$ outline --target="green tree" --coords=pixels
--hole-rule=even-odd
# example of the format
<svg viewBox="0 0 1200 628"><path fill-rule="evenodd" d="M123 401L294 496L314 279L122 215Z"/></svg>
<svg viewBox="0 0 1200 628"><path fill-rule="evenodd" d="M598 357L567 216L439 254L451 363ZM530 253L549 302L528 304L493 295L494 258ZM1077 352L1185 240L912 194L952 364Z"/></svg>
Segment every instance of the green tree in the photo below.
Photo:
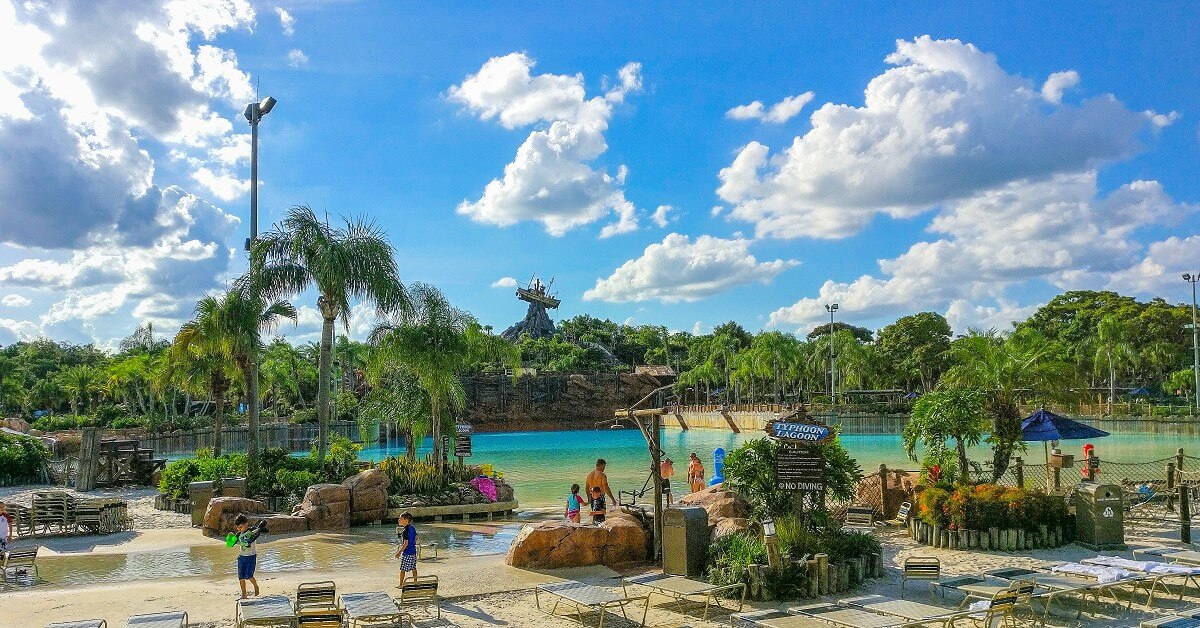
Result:
<svg viewBox="0 0 1200 628"><path fill-rule="evenodd" d="M951 338L951 328L944 317L934 312L924 312L913 315L902 317L879 331L876 344L881 362L886 364L896 384L902 385L912 391L915 383L921 390L932 390L946 367Z"/></svg>
<svg viewBox="0 0 1200 628"><path fill-rule="evenodd" d="M90 402L94 389L98 386L99 374L94 367L82 365L76 365L63 370L58 377L60 387L68 393L72 414L79 414L90 407Z"/></svg>
<svg viewBox="0 0 1200 628"><path fill-rule="evenodd" d="M319 294L317 304L323 320L320 349L317 406L319 424L318 463L323 464L328 448L331 405L330 392L334 323L340 319L348 332L352 299L374 302L379 312L385 314L403 312L408 307L408 299L398 272L392 247L375 223L360 219L346 220L345 227L333 227L304 205L292 208L278 225L255 245L252 258L252 271L264 297L269 300L289 298L313 286Z"/></svg>
<svg viewBox="0 0 1200 628"><path fill-rule="evenodd" d="M411 306L398 317L378 325L371 333L371 342L385 358L393 360L416 379L429 398L434 457L439 471L444 468L442 439L443 429L453 417L453 412L461 408L465 393L458 375L465 370L470 360L470 347L467 340L467 330L473 321L469 315L453 307L438 289L427 284L417 283L410 288Z"/></svg>
<svg viewBox="0 0 1200 628"><path fill-rule="evenodd" d="M1108 407L1108 414L1112 416L1116 393L1117 369L1131 362L1136 359L1136 354L1129 340L1129 334L1126 327L1118 317L1111 315L1101 319L1096 329L1096 341L1095 366L1097 370L1106 369L1109 388Z"/></svg>
<svg viewBox="0 0 1200 628"><path fill-rule="evenodd" d="M206 296L198 302L193 319L183 324L172 343L172 368L176 370L181 385L196 387L203 381L215 406L213 426L214 432L213 455L220 456L222 449L222 433L226 396L232 384L232 366L234 362L232 352L233 340L226 319L226 307L235 291L230 291L220 297Z"/></svg>
<svg viewBox="0 0 1200 628"><path fill-rule="evenodd" d="M917 461L916 448L919 443L925 448L927 459L941 459L946 449L946 441L952 439L954 443L960 483L967 483L969 479L969 466L966 448L980 444L990 426L985 407L985 396L981 391L970 389L947 389L930 392L923 396L914 404L910 418L902 433L905 451L911 460Z"/></svg>

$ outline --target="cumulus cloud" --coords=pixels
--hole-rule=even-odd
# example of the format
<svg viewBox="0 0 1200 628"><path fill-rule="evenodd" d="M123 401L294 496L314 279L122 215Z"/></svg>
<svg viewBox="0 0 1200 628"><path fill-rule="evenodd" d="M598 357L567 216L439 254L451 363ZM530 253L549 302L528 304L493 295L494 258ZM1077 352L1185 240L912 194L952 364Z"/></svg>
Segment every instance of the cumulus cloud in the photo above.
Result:
<svg viewBox="0 0 1200 628"><path fill-rule="evenodd" d="M1134 236L1139 227L1154 225L1174 226L1196 213L1197 207L1174 202L1156 181L1137 181L1124 185L1105 197L1098 196L1095 172L1058 176L1045 181L1018 181L950 204L930 222L929 231L945 236L937 240L917 242L897 258L879 260L880 276L864 275L849 283L826 281L815 297L806 297L771 314L770 323L781 326L811 327L825 318L825 303L838 302L844 314L862 319L887 318L911 312L914 304L947 312L952 305L961 321L993 321L1025 312L1029 307L1007 301L1008 290L1031 280L1043 280L1063 289L1104 285L1107 277L1128 283L1127 275L1143 277L1147 270L1135 268L1141 264L1163 264L1142 259L1143 247ZM1150 257L1165 261L1183 259L1196 242L1172 240L1150 248Z"/></svg>
<svg viewBox="0 0 1200 628"><path fill-rule="evenodd" d="M30 299L18 294L8 294L1 298L0 299L0 304L1 304L7 307L23 307L33 303Z"/></svg>
<svg viewBox="0 0 1200 628"><path fill-rule="evenodd" d="M1044 179L1060 174L1086 172L1105 162L1132 154L1138 147L1137 134L1147 127L1147 120L1109 95L1088 99L1077 105L1047 105L1027 79L1006 72L993 56L958 40L934 40L927 36L897 43L897 50L886 58L893 67L868 82L863 106L827 103L811 115L811 129L775 155L760 142L749 142L720 174L719 197L733 205L732 217L754 223L758 237L844 238L858 233L878 214L901 218L1014 181Z"/></svg>
<svg viewBox="0 0 1200 628"><path fill-rule="evenodd" d="M642 89L641 65L631 62L619 70L617 83L602 95L587 98L582 75L531 74L535 61L521 52L489 59L478 72L448 90L447 98L483 120L496 120L509 130L538 123L547 126L533 130L518 149L514 160L505 167L503 177L487 184L481 197L475 201L464 200L457 208L457 212L481 223L507 227L522 221L540 221L549 235L557 236L615 213L616 221L602 228L601 238L637 229L636 209L624 196L623 185L628 170L622 165L614 176L591 165L609 148L604 138L615 106L623 102L627 94Z"/></svg>
<svg viewBox="0 0 1200 628"><path fill-rule="evenodd" d="M506 276L494 281L491 285L492 288L513 288L517 287L518 283L516 279L510 276Z"/></svg>
<svg viewBox="0 0 1200 628"><path fill-rule="evenodd" d="M289 66L293 68L299 68L306 67L309 62L309 57L299 48L289 50L287 57Z"/></svg>
<svg viewBox="0 0 1200 628"><path fill-rule="evenodd" d="M664 228L674 219L670 214L675 210L671 205L659 205L651 216L652 221L658 226Z"/></svg>
<svg viewBox="0 0 1200 628"><path fill-rule="evenodd" d="M625 262L607 278L597 280L595 286L584 293L584 299L614 302L636 302L653 300L665 303L694 301L723 292L737 286L756 282L767 283L784 270L799 263L791 260L778 260L760 263L749 250L750 241L743 239L724 239L703 235L692 241L685 235L671 233L661 242L647 246L641 257Z"/></svg>
<svg viewBox="0 0 1200 628"><path fill-rule="evenodd" d="M180 0L162 3L130 3L110 0L72 3L0 2L0 154L5 155L0 174L0 248L24 258L0 269L0 284L37 289L51 305L36 319L17 325L0 324L8 335L45 334L68 340L100 341L97 322L106 318L120 326L112 335L128 334L129 317L162 310L164 301L193 299L223 282L232 254L228 246L239 220L180 187L156 183L155 151L169 156L201 188L225 200L239 195L246 187L232 172L244 158L235 154L247 146L244 133L235 133L233 121L253 92L248 74L240 69L234 52L212 44L217 35L232 30L252 30L256 14L247 0Z"/></svg>
<svg viewBox="0 0 1200 628"><path fill-rule="evenodd" d="M285 9L281 7L273 7L279 19L282 31L285 36L290 37L294 35L295 31L295 19L293 15Z"/></svg>
<svg viewBox="0 0 1200 628"><path fill-rule="evenodd" d="M786 97L768 108L762 102L757 100L745 105L740 105L730 109L726 113L726 117L735 120L758 120L766 123L783 124L800 113L804 106L814 99L814 94L812 90L798 95Z"/></svg>
<svg viewBox="0 0 1200 628"><path fill-rule="evenodd" d="M1165 114L1161 114L1151 110L1147 110L1142 113L1156 129L1162 129L1174 123L1181 115L1176 111L1171 111Z"/></svg>
<svg viewBox="0 0 1200 628"><path fill-rule="evenodd" d="M1042 97L1045 101L1056 105L1061 104L1063 95L1066 90L1073 88L1080 83L1080 75L1074 71L1064 71L1051 74L1044 83L1041 89L1041 93Z"/></svg>

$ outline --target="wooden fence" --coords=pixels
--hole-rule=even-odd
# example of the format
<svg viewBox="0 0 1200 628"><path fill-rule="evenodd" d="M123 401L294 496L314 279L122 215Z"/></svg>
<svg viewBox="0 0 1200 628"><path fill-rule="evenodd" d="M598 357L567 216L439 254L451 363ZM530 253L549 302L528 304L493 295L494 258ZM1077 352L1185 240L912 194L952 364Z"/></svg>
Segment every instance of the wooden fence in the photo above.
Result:
<svg viewBox="0 0 1200 628"><path fill-rule="evenodd" d="M310 450L318 437L318 427L316 423L293 424L284 422L260 425L259 436L260 448L282 448L294 452ZM200 428L195 430L140 436L141 447L154 449L156 455L190 454L201 448L210 448L214 446L213 428ZM248 444L249 429L245 426L230 426L222 428L222 452L246 452ZM354 441L359 441L357 421L330 421L330 436L342 436Z"/></svg>

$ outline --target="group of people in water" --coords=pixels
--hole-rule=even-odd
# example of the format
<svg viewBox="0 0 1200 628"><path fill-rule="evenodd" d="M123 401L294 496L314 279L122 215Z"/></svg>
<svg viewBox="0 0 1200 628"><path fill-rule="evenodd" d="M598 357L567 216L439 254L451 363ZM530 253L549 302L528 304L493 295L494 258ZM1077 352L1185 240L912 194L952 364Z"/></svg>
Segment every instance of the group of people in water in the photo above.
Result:
<svg viewBox="0 0 1200 628"><path fill-rule="evenodd" d="M582 514L586 506L592 524L604 523L607 510L617 507L618 501L612 492L605 473L606 461L601 458L596 461L596 467L587 475L581 496L581 488L579 484L572 484L570 493L567 498L564 514L565 518L574 523L581 523ZM689 463L687 469L687 482L692 493L704 489L704 467L696 453L692 452L689 457ZM668 457L660 464L659 472L668 505L673 501L671 479L675 474L672 460Z"/></svg>

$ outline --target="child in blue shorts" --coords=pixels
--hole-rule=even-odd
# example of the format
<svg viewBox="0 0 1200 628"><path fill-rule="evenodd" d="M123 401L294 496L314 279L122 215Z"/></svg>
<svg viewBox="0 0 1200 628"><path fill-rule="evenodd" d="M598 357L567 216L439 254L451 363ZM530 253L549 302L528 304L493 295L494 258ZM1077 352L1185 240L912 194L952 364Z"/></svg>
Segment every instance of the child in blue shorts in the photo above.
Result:
<svg viewBox="0 0 1200 628"><path fill-rule="evenodd" d="M239 552L237 560L237 568L242 600L248 597L246 584L248 580L253 586L255 597L259 596L260 592L259 586L254 576L256 566L257 552L256 540L263 531L263 526L259 526L252 530L248 528L248 518L243 514L239 514L234 521L237 532L237 544Z"/></svg>

